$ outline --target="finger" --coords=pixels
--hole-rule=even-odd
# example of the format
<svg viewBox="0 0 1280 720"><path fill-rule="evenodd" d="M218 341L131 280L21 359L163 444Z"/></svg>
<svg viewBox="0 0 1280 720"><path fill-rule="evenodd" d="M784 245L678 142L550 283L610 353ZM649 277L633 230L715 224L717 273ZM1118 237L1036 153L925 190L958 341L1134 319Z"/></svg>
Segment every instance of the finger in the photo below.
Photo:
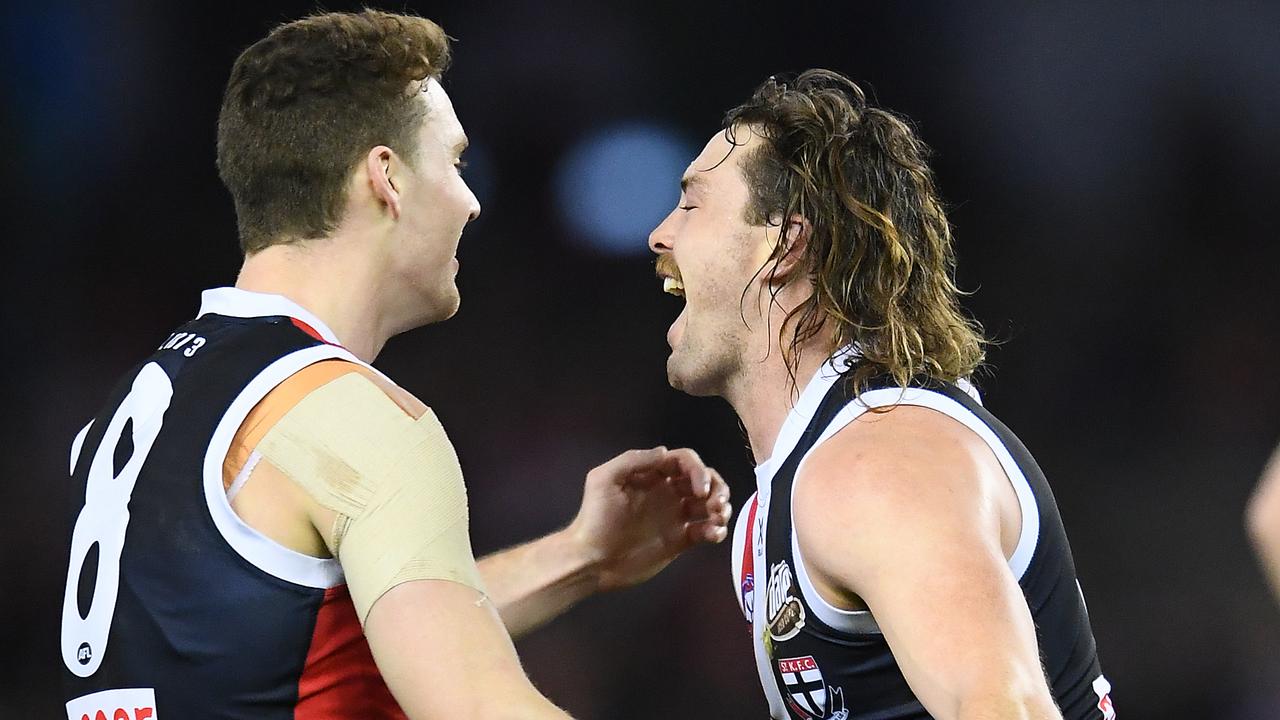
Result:
<svg viewBox="0 0 1280 720"><path fill-rule="evenodd" d="M727 491L720 492L714 491L706 498L686 497L682 502L683 516L685 520L696 521L711 519L715 520L721 524L726 524L732 515L732 505L729 499Z"/></svg>
<svg viewBox="0 0 1280 720"><path fill-rule="evenodd" d="M672 481L672 487L683 494L701 498L707 497L712 484L711 473L696 452L686 447L668 451L658 464Z"/></svg>
<svg viewBox="0 0 1280 720"><path fill-rule="evenodd" d="M720 513L720 507L713 508L710 502L701 498L691 497L687 497L682 500L682 516L684 520L696 522L713 518L718 517Z"/></svg>
<svg viewBox="0 0 1280 720"><path fill-rule="evenodd" d="M685 536L687 541L693 544L718 544L727 538L728 530L726 526L709 521L690 523L685 527Z"/></svg>
<svg viewBox="0 0 1280 720"><path fill-rule="evenodd" d="M721 525L727 525L732 515L732 505L726 500L713 502L709 501L705 503L705 513L702 518L694 517L690 518L694 520L706 519Z"/></svg>
<svg viewBox="0 0 1280 720"><path fill-rule="evenodd" d="M691 519L701 519L701 517L709 517L714 518L726 516L731 513L731 506L728 487L724 480L714 468L707 468L711 478L711 486L706 498L693 498L704 503L704 509L691 514Z"/></svg>
<svg viewBox="0 0 1280 720"><path fill-rule="evenodd" d="M664 445L648 449L633 449L622 453L598 467L596 471L604 474L614 483L624 485L630 482L640 482L666 477L664 466L659 466L668 453Z"/></svg>
<svg viewBox="0 0 1280 720"><path fill-rule="evenodd" d="M719 516L719 520L722 525L727 526L732 518L733 510L731 503L727 501L724 504Z"/></svg>
<svg viewBox="0 0 1280 720"><path fill-rule="evenodd" d="M711 478L711 487L708 494L709 501L711 501L713 510L717 510L722 506L727 506L729 503L730 492L727 484L720 474L713 468L708 468Z"/></svg>
<svg viewBox="0 0 1280 720"><path fill-rule="evenodd" d="M668 478L663 472L652 469L641 469L630 472L617 474L612 480L615 484L625 488L647 489L665 482Z"/></svg>

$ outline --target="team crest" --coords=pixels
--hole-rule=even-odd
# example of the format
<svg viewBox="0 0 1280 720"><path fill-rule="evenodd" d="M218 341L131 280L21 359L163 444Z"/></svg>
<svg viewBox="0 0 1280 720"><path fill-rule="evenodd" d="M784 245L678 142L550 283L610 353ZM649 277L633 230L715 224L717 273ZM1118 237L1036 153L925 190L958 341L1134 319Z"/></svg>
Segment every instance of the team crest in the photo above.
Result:
<svg viewBox="0 0 1280 720"><path fill-rule="evenodd" d="M795 637L804 626L806 616L804 607L794 593L794 580L789 564L785 560L774 564L771 568L767 591L767 623L769 635L776 641L784 641Z"/></svg>
<svg viewBox="0 0 1280 720"><path fill-rule="evenodd" d="M788 703L795 714L802 718L824 720L847 720L848 712L844 705L842 689L827 684L813 656L809 655L800 657L778 659L777 665L788 699Z"/></svg>
<svg viewBox="0 0 1280 720"><path fill-rule="evenodd" d="M741 585L741 594L742 606L747 619L750 623L754 610L754 578L752 573L747 573L743 578Z"/></svg>

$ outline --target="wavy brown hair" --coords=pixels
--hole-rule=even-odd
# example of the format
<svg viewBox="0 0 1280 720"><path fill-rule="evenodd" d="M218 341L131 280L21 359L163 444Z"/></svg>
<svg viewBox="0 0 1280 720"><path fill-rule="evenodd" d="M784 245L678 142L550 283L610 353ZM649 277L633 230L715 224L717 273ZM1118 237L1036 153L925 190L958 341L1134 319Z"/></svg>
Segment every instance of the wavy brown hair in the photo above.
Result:
<svg viewBox="0 0 1280 720"><path fill-rule="evenodd" d="M418 131L426 111L413 92L425 78L440 78L450 62L449 41L441 27L426 18L367 10L357 13L326 13L283 24L242 52L232 68L218 121L217 163L219 174L234 199L242 249L249 254L271 245L325 237L343 218L349 174L371 148L386 144L411 163L417 154Z"/></svg>
<svg viewBox="0 0 1280 720"><path fill-rule="evenodd" d="M767 141L738 161L750 191L746 220L755 225L776 225L799 214L811 225L801 264L814 284L813 294L787 313L779 333L779 345L794 383L802 345L828 327L837 348L853 343L861 350L847 375L860 391L872 377L888 375L904 388L913 380L928 378L949 382L969 375L983 362L985 342L980 325L964 313L958 302L952 234L927 163L930 151L905 120L887 110L870 105L861 87L837 72L809 69L788 83L772 77L757 88L749 101L727 112L724 123L727 139L739 146L735 134L745 126ZM772 279L789 246L780 241L762 271Z"/></svg>

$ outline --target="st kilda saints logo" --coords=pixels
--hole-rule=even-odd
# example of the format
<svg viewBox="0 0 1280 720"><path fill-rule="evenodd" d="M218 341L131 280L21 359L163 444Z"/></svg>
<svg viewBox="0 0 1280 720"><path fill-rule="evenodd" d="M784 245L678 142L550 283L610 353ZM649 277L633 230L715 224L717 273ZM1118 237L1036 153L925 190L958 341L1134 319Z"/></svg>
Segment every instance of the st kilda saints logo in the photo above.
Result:
<svg viewBox="0 0 1280 720"><path fill-rule="evenodd" d="M792 716L806 719L815 718L823 720L847 720L849 713L844 704L842 688L827 685L819 666L812 655L777 660L777 667L787 693L787 703L792 711Z"/></svg>
<svg viewBox="0 0 1280 720"><path fill-rule="evenodd" d="M794 583L793 574L786 560L772 564L767 590L767 623L769 635L776 641L784 641L795 637L804 626L806 616L804 607L794 593Z"/></svg>

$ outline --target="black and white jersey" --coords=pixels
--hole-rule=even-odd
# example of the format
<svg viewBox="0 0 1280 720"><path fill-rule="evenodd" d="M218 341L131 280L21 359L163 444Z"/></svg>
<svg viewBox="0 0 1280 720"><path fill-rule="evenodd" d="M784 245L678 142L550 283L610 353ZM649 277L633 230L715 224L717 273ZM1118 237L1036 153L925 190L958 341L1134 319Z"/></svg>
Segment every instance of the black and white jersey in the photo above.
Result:
<svg viewBox="0 0 1280 720"><path fill-rule="evenodd" d="M803 391L781 429L771 457L757 467L757 491L741 510L734 533L733 562L735 593L752 629L756 663L773 719L902 720L930 718L909 687L870 611L849 611L829 605L814 589L799 550L791 509L792 489L797 471L812 450L870 409L899 405L922 406L946 414L981 437L992 450L1015 489L1023 520L1020 538L1008 564L1024 594L1035 624L1042 660L1052 692L1066 720L1113 720L1109 681L1101 674L1095 643L1064 528L1047 481L1027 449L1010 430L983 408L976 390L970 384L918 383L905 389L887 379L873 382L857 397L840 376L852 353L845 349L828 361Z"/></svg>
<svg viewBox="0 0 1280 720"><path fill-rule="evenodd" d="M273 388L309 364L335 358L358 362L319 320L284 297L226 288L206 291L200 316L176 329L159 348L122 379L100 413L74 440L70 462L73 530L61 624L64 696L68 720L172 720L184 718L237 718L261 720L318 720L337 717L404 718L374 665L337 560L306 556L275 543L243 522L229 504L223 479L223 461L244 418Z"/></svg>

